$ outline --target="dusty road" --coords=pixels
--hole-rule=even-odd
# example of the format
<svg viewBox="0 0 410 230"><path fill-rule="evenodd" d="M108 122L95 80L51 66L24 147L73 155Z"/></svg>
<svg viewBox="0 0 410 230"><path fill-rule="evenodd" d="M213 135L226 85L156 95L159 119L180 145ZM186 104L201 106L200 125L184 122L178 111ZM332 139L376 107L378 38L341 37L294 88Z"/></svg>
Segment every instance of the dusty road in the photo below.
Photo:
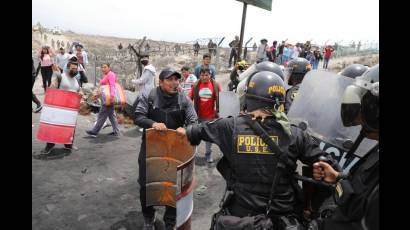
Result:
<svg viewBox="0 0 410 230"><path fill-rule="evenodd" d="M137 162L141 140L141 134L135 126L129 127L119 126L123 135L119 137L114 137L106 135L112 131L111 127L104 128L97 138L86 137L85 130L91 128L95 120L95 115L83 116L78 116L74 145L79 149L69 154L63 149L63 145L57 145L49 157L38 156L41 150L45 147L45 143L39 142L36 137L40 114L32 113L32 229L39 230L57 229L61 230L76 229L113 229L132 230L141 229L142 225L141 207L139 202L138 167ZM209 229L211 215L218 209L218 203L224 191L225 183L215 167L216 163L207 164L204 157L205 146L202 142L199 148L199 153L195 160L195 171L196 183L194 195L194 208L192 216L192 229L199 230ZM40 81L40 74L34 87L34 93L43 101L43 92ZM224 90L229 77L226 73L217 77ZM213 145L213 156L216 162L220 157L219 147ZM161 218L157 223L157 229L163 229ZM159 216L162 216L163 210L159 210Z"/></svg>

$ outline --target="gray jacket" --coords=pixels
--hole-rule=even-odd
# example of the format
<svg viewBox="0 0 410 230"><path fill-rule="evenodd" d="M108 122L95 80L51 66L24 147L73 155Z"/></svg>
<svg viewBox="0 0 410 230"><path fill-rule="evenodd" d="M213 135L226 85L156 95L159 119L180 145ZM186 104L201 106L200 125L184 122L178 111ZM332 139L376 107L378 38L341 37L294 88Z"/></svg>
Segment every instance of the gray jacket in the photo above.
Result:
<svg viewBox="0 0 410 230"><path fill-rule="evenodd" d="M178 92L177 99L172 105L167 102L168 99L164 98L158 98L158 91L160 87L152 89L153 92L151 93L154 98L152 98L152 103L149 102L150 93L146 94L142 94L137 105L135 113L135 123L139 126L146 129L152 127L152 125L155 121L149 115L149 108L150 104L155 108L156 107L165 110L171 106L178 104L183 111L185 115L185 122L184 120L185 125L194 124L192 123L197 123L198 119L197 115L194 108L192 101L182 92Z"/></svg>
<svg viewBox="0 0 410 230"><path fill-rule="evenodd" d="M146 66L145 66L142 73L141 77L137 79L132 80L132 82L136 85L137 89L139 92L139 97L142 95L148 95L151 90L156 86L154 85L155 79L155 75L156 71L154 66L150 64Z"/></svg>

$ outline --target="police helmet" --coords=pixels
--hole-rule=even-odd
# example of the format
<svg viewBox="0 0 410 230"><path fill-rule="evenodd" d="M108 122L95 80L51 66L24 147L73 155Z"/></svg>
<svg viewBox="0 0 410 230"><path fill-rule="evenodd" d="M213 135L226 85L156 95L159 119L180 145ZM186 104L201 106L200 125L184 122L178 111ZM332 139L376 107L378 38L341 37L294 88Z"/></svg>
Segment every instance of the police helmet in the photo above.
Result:
<svg viewBox="0 0 410 230"><path fill-rule="evenodd" d="M355 78L362 75L365 71L369 69L370 68L361 64L351 64L342 70L339 74L347 77L354 78Z"/></svg>
<svg viewBox="0 0 410 230"><path fill-rule="evenodd" d="M346 88L342 99L341 110L341 116L344 126L351 126L362 125L365 131L372 132L378 132L379 128L379 66L378 64L368 69L361 77L356 77L354 83Z"/></svg>
<svg viewBox="0 0 410 230"><path fill-rule="evenodd" d="M277 64L270 61L262 61L264 62L257 63L255 67L258 72L261 71L267 71L272 72L276 74L283 80L285 75L281 67Z"/></svg>
<svg viewBox="0 0 410 230"><path fill-rule="evenodd" d="M311 70L311 66L310 62L306 59L304 58L298 57L289 61L286 68L288 80L288 85L296 85L302 82L303 79L306 73Z"/></svg>
<svg viewBox="0 0 410 230"><path fill-rule="evenodd" d="M248 64L245 60L240 60L242 61L237 62L238 69L241 70L245 70L246 69Z"/></svg>
<svg viewBox="0 0 410 230"><path fill-rule="evenodd" d="M283 112L283 106L285 98L285 88L283 80L275 73L268 71L261 71L251 76L247 82L246 89L245 98L245 102L248 113L249 112L259 109L271 109L273 108Z"/></svg>

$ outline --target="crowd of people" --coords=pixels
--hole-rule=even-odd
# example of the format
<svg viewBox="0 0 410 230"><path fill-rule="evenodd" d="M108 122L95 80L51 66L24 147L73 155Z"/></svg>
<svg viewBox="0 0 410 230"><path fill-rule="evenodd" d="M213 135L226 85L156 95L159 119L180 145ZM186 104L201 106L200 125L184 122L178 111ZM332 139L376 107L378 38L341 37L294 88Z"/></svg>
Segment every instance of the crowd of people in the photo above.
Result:
<svg viewBox="0 0 410 230"><path fill-rule="evenodd" d="M337 50L333 46L329 45L325 45L325 48L321 51L318 46L312 46L311 42L307 41L304 43L299 43L293 44L282 41L280 45L275 39L270 47L266 38L260 39L260 43L259 47L255 42L252 49L256 52L256 62L269 61L277 63L277 64L286 66L289 61L298 57L306 58L311 64L314 69L318 69L319 63L323 59L323 69L327 69L329 61L332 57L332 53ZM234 60L233 63L237 63L238 57L239 37L237 36L228 44L231 50L228 64L228 68L230 68L232 64L232 59Z"/></svg>

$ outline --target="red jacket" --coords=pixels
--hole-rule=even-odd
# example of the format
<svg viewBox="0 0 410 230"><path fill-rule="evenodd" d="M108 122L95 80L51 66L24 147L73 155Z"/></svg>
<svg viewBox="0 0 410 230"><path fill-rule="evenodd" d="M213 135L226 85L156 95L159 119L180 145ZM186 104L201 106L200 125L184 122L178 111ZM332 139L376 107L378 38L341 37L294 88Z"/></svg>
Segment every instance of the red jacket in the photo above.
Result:
<svg viewBox="0 0 410 230"><path fill-rule="evenodd" d="M333 48L325 48L324 53L323 51L324 55L324 58L329 59L330 58L332 53L334 50Z"/></svg>

